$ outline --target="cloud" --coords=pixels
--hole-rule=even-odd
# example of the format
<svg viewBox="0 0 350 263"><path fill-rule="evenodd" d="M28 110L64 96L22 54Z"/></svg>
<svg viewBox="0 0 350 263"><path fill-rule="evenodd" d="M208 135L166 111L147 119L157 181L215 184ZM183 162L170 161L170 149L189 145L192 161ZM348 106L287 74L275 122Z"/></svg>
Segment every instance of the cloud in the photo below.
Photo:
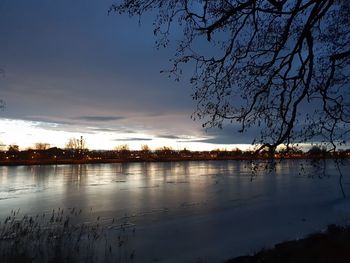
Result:
<svg viewBox="0 0 350 263"><path fill-rule="evenodd" d="M125 117L119 116L80 116L73 118L73 119L85 121L92 122L101 122L112 121L125 119Z"/></svg>
<svg viewBox="0 0 350 263"><path fill-rule="evenodd" d="M103 127L88 127L88 129L94 132L100 132L117 133L127 133L132 134L137 132L135 131L129 130L128 128L124 127L113 128Z"/></svg>
<svg viewBox="0 0 350 263"><path fill-rule="evenodd" d="M197 139L195 138L188 138L187 141L185 137L177 141L182 143L187 142L209 143L212 144L251 144L254 137L258 134L256 129L251 129L244 133L238 133L238 125L230 124L232 125L224 125L223 129L213 128L207 129L204 134Z"/></svg>
<svg viewBox="0 0 350 263"><path fill-rule="evenodd" d="M215 139L213 138L200 138L196 139L185 139L177 140L176 142L180 143L184 143L199 142L203 142L214 143L216 142L211 142L211 140Z"/></svg>
<svg viewBox="0 0 350 263"><path fill-rule="evenodd" d="M125 138L121 139L114 139L113 141L119 142L132 141L151 141L154 139L150 138Z"/></svg>
<svg viewBox="0 0 350 263"><path fill-rule="evenodd" d="M166 139L171 139L182 140L187 141L187 139L189 140L193 139L193 136L185 136L169 135L159 135L156 137Z"/></svg>
<svg viewBox="0 0 350 263"><path fill-rule="evenodd" d="M29 115L31 116L12 117L7 117L4 119L15 120L24 121L28 121L37 123L37 125L55 126L60 125L77 125L77 123L70 121L68 121L62 118L54 116L51 117L49 116Z"/></svg>
<svg viewBox="0 0 350 263"><path fill-rule="evenodd" d="M159 137L157 138L171 139L182 139L178 136L174 135L160 135L156 137Z"/></svg>
<svg viewBox="0 0 350 263"><path fill-rule="evenodd" d="M200 143L216 145L251 145L252 140L251 135L243 134L236 132L235 133L231 130L229 128L227 132L222 130L218 131L213 131L209 133L207 133L207 136L203 136L199 138L194 138L177 140L176 142L179 143Z"/></svg>

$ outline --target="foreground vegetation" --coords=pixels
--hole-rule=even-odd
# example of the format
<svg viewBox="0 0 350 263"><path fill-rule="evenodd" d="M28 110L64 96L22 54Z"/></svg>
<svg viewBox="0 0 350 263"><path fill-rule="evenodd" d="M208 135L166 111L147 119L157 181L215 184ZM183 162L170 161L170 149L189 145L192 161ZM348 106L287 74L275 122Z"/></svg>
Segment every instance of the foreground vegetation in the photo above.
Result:
<svg viewBox="0 0 350 263"><path fill-rule="evenodd" d="M329 225L327 231L328 232L313 234L306 238L299 240L285 242L278 244L273 248L261 251L252 256L243 256L228 260L227 263L291 263L346 263L350 262L350 226L342 227L333 225Z"/></svg>
<svg viewBox="0 0 350 263"><path fill-rule="evenodd" d="M136 251L132 249L132 242L133 238L136 234L136 229L134 225L127 221L127 217L111 219L105 219L98 217L91 220L91 211L85 212L79 209L71 208L66 211L62 209L54 210L46 213L34 215L21 215L19 211L11 211L11 214L4 220L0 222L0 262L4 263L25 262L127 262L133 261L136 255Z"/></svg>
<svg viewBox="0 0 350 263"><path fill-rule="evenodd" d="M128 217L105 219L98 217L93 220L88 220L82 223L82 218L88 219L92 211L84 211L74 208L66 210L60 209L38 215L21 215L19 211L11 211L10 215L0 222L0 262L6 263L21 262L126 262L140 261L136 258L137 253L133 247L133 240L136 234L136 227L128 221ZM329 225L326 232L313 234L303 239L283 242L270 249L264 249L252 256L243 256L228 260L227 263L273 263L277 262L292 263L307 263L311 262L318 263L348 263L350 258L350 226L345 227Z"/></svg>

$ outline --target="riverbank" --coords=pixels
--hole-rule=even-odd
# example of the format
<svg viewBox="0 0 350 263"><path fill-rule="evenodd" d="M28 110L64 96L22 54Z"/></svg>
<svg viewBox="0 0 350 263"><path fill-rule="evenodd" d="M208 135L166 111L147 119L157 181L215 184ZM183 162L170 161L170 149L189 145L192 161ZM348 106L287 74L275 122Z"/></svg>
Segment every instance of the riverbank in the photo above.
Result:
<svg viewBox="0 0 350 263"><path fill-rule="evenodd" d="M136 158L114 159L51 159L43 159L21 160L0 160L0 166L21 166L44 165L66 165L89 164L98 164L121 163L129 163L152 162L177 162L200 161L251 161L264 160L268 161L268 158L254 157L206 157L186 158L178 157L174 158L172 157L168 158L162 157L160 158ZM275 158L274 161L291 160L311 160L315 161L320 160L335 159L333 158L314 158L303 156L304 157L282 158Z"/></svg>
<svg viewBox="0 0 350 263"><path fill-rule="evenodd" d="M200 157L202 158L140 158L110 159L63 159L57 160L53 159L43 160L10 160L0 161L0 166L22 166L29 165L27 166L34 165L59 165L80 164L91 164L126 163L149 162L180 162L185 161L183 162L190 161L208 161L237 160L244 161L253 160L250 158L213 158L207 157L209 158Z"/></svg>
<svg viewBox="0 0 350 263"><path fill-rule="evenodd" d="M83 164L116 163L143 162L168 162L191 161L236 160L242 161L263 160L270 160L273 158L278 161L285 159L294 159L298 160L303 159L323 160L328 159L350 159L350 153L344 151L331 153L306 153L302 152L290 153L286 153L280 152L272 155L265 151L261 152L233 150L232 151L224 150L203 151L173 150L169 148L165 148L160 150L150 151L112 150L92 150L82 149L78 150L66 149L61 149L55 147L43 150L32 150L32 149L21 151L16 150L6 151L0 151L0 166L27 165L45 165L68 164Z"/></svg>
<svg viewBox="0 0 350 263"><path fill-rule="evenodd" d="M277 262L290 263L346 263L350 262L350 226L344 227L333 225L329 225L326 232L322 233L315 233L303 239L280 243L274 246L274 248L262 250L254 255L250 256L242 256L226 261L226 263L273 263Z"/></svg>
<svg viewBox="0 0 350 263"><path fill-rule="evenodd" d="M119 262L132 262L135 258L135 250L128 246L132 244L129 239L135 237L135 229L132 224L124 223L110 223L108 228L102 227L96 222L91 225L73 225L69 222L82 211L68 211L68 216L59 210L46 219L46 228L41 227L44 216L34 218L25 216L20 220L11 220L16 218L16 211L7 218L1 232L0 239L0 261L8 263L23 262L31 263L36 261L45 262L57 262L82 260L104 262L111 262L115 260ZM350 226L345 227L333 225L329 225L325 233L314 233L303 239L283 242L278 244L273 248L260 251L252 256L242 256L225 261L228 263L341 263L348 263L350 258ZM113 240L113 234L118 234L118 240ZM105 254L98 253L101 246ZM142 262L139 258L136 262ZM90 236L94 238L85 238Z"/></svg>

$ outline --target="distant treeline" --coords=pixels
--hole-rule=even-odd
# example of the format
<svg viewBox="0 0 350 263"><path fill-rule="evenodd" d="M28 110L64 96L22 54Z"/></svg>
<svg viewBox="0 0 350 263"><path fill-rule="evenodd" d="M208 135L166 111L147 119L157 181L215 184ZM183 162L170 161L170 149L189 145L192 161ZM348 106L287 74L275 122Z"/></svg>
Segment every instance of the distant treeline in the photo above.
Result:
<svg viewBox="0 0 350 263"><path fill-rule="evenodd" d="M147 161L170 161L193 160L238 160L261 159L275 158L298 159L323 158L350 158L350 150L328 151L324 148L313 146L309 151L305 152L296 149L288 151L282 150L271 155L271 153L264 151L257 153L253 151L241 151L240 149L228 150L197 151L181 150L174 150L169 147L163 147L157 150L152 151L147 148L142 150L134 151L124 147L114 150L105 150L69 149L62 149L55 147L44 149L30 149L21 151L17 148L10 148L6 151L0 151L0 165L20 165L43 164L64 164L87 163L103 163L124 162Z"/></svg>

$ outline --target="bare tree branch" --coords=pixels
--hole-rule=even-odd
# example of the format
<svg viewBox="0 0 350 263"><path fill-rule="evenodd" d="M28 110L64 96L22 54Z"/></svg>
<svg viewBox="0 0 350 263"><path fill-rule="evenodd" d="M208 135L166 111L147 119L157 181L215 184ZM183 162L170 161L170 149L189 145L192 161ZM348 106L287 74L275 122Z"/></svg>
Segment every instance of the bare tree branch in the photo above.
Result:
<svg viewBox="0 0 350 263"><path fill-rule="evenodd" d="M111 7L111 11L140 16L146 12L156 11L155 23L155 33L158 39L157 45L166 47L170 40L170 29L174 27L183 29L184 36L178 47L173 60L173 67L168 72L177 79L181 76L183 65L190 62L196 68L190 82L194 87L193 99L198 103L192 118L201 120L204 127L222 127L228 123L240 123L242 132L254 127L260 127L260 133L252 142L260 145L258 150L268 148L273 152L279 145L284 144L289 148L290 144L314 141L324 142L333 150L348 139L350 116L350 96L349 91L350 75L350 2L346 0L199 0L152 0L120 0ZM205 48L199 47L198 43L207 44Z"/></svg>

